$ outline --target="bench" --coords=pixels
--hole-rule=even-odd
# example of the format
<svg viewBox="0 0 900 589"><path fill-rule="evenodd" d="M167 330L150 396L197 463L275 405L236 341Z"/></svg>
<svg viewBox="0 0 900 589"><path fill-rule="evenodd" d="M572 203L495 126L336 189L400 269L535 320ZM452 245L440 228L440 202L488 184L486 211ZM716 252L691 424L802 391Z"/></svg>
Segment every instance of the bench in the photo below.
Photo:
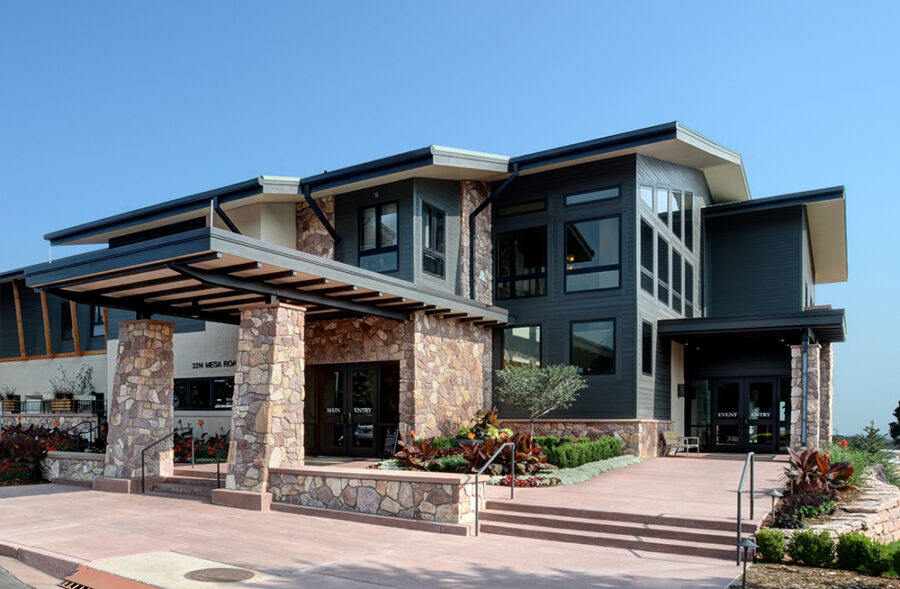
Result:
<svg viewBox="0 0 900 589"><path fill-rule="evenodd" d="M699 455L699 437L691 436L680 437L673 431L664 431L663 435L665 446L665 451L664 455L668 456L670 451L674 450L676 455L679 450L681 450L688 452L693 448Z"/></svg>

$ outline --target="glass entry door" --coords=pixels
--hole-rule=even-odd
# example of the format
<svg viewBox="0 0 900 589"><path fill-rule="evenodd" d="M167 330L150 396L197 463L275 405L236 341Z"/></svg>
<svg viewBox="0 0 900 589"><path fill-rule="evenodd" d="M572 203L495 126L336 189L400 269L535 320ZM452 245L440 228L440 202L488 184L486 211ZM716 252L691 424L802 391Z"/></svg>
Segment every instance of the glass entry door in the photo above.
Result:
<svg viewBox="0 0 900 589"><path fill-rule="evenodd" d="M778 401L777 378L753 378L725 379L713 381L713 447L714 451L737 452L745 452L750 451L772 453L776 451L777 414L776 409Z"/></svg>

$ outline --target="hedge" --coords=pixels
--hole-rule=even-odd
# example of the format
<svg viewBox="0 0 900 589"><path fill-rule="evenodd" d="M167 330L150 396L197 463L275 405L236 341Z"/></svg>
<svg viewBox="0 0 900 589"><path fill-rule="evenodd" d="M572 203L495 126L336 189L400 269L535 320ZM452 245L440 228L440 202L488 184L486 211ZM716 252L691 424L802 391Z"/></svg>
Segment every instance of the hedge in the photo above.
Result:
<svg viewBox="0 0 900 589"><path fill-rule="evenodd" d="M574 441L569 438L563 438L558 442L546 440L549 436L536 439L536 441L543 449L548 458L548 462L560 468L574 468L589 463L616 457L622 455L621 439L609 437L601 437L594 441L584 438Z"/></svg>

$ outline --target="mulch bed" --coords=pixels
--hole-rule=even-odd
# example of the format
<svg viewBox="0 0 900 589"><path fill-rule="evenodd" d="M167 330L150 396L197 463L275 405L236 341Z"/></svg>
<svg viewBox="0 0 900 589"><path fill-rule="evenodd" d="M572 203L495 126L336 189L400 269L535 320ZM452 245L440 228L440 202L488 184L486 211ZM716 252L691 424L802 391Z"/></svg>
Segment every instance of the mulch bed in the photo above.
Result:
<svg viewBox="0 0 900 589"><path fill-rule="evenodd" d="M24 481L20 479L10 479L8 480L0 480L0 486L12 486L29 485L42 484L47 481Z"/></svg>
<svg viewBox="0 0 900 589"><path fill-rule="evenodd" d="M900 588L900 579L888 577L873 577L854 571L837 570L781 564L754 564L747 570L747 589L867 589ZM732 588L741 588L741 576L729 586Z"/></svg>

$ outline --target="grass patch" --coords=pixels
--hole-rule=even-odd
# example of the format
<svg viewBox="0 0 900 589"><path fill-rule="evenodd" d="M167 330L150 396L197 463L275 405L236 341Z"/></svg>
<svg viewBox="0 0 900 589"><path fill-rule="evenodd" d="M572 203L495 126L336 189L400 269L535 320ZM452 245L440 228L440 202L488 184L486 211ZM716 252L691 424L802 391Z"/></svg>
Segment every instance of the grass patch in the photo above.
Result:
<svg viewBox="0 0 900 589"><path fill-rule="evenodd" d="M588 481L599 474L641 462L641 459L631 455L625 455L585 464L578 467L561 469L554 471L546 471L538 475L525 475L516 478L547 477L559 478L560 485L570 485ZM499 485L502 477L493 475L488 482L493 485Z"/></svg>

